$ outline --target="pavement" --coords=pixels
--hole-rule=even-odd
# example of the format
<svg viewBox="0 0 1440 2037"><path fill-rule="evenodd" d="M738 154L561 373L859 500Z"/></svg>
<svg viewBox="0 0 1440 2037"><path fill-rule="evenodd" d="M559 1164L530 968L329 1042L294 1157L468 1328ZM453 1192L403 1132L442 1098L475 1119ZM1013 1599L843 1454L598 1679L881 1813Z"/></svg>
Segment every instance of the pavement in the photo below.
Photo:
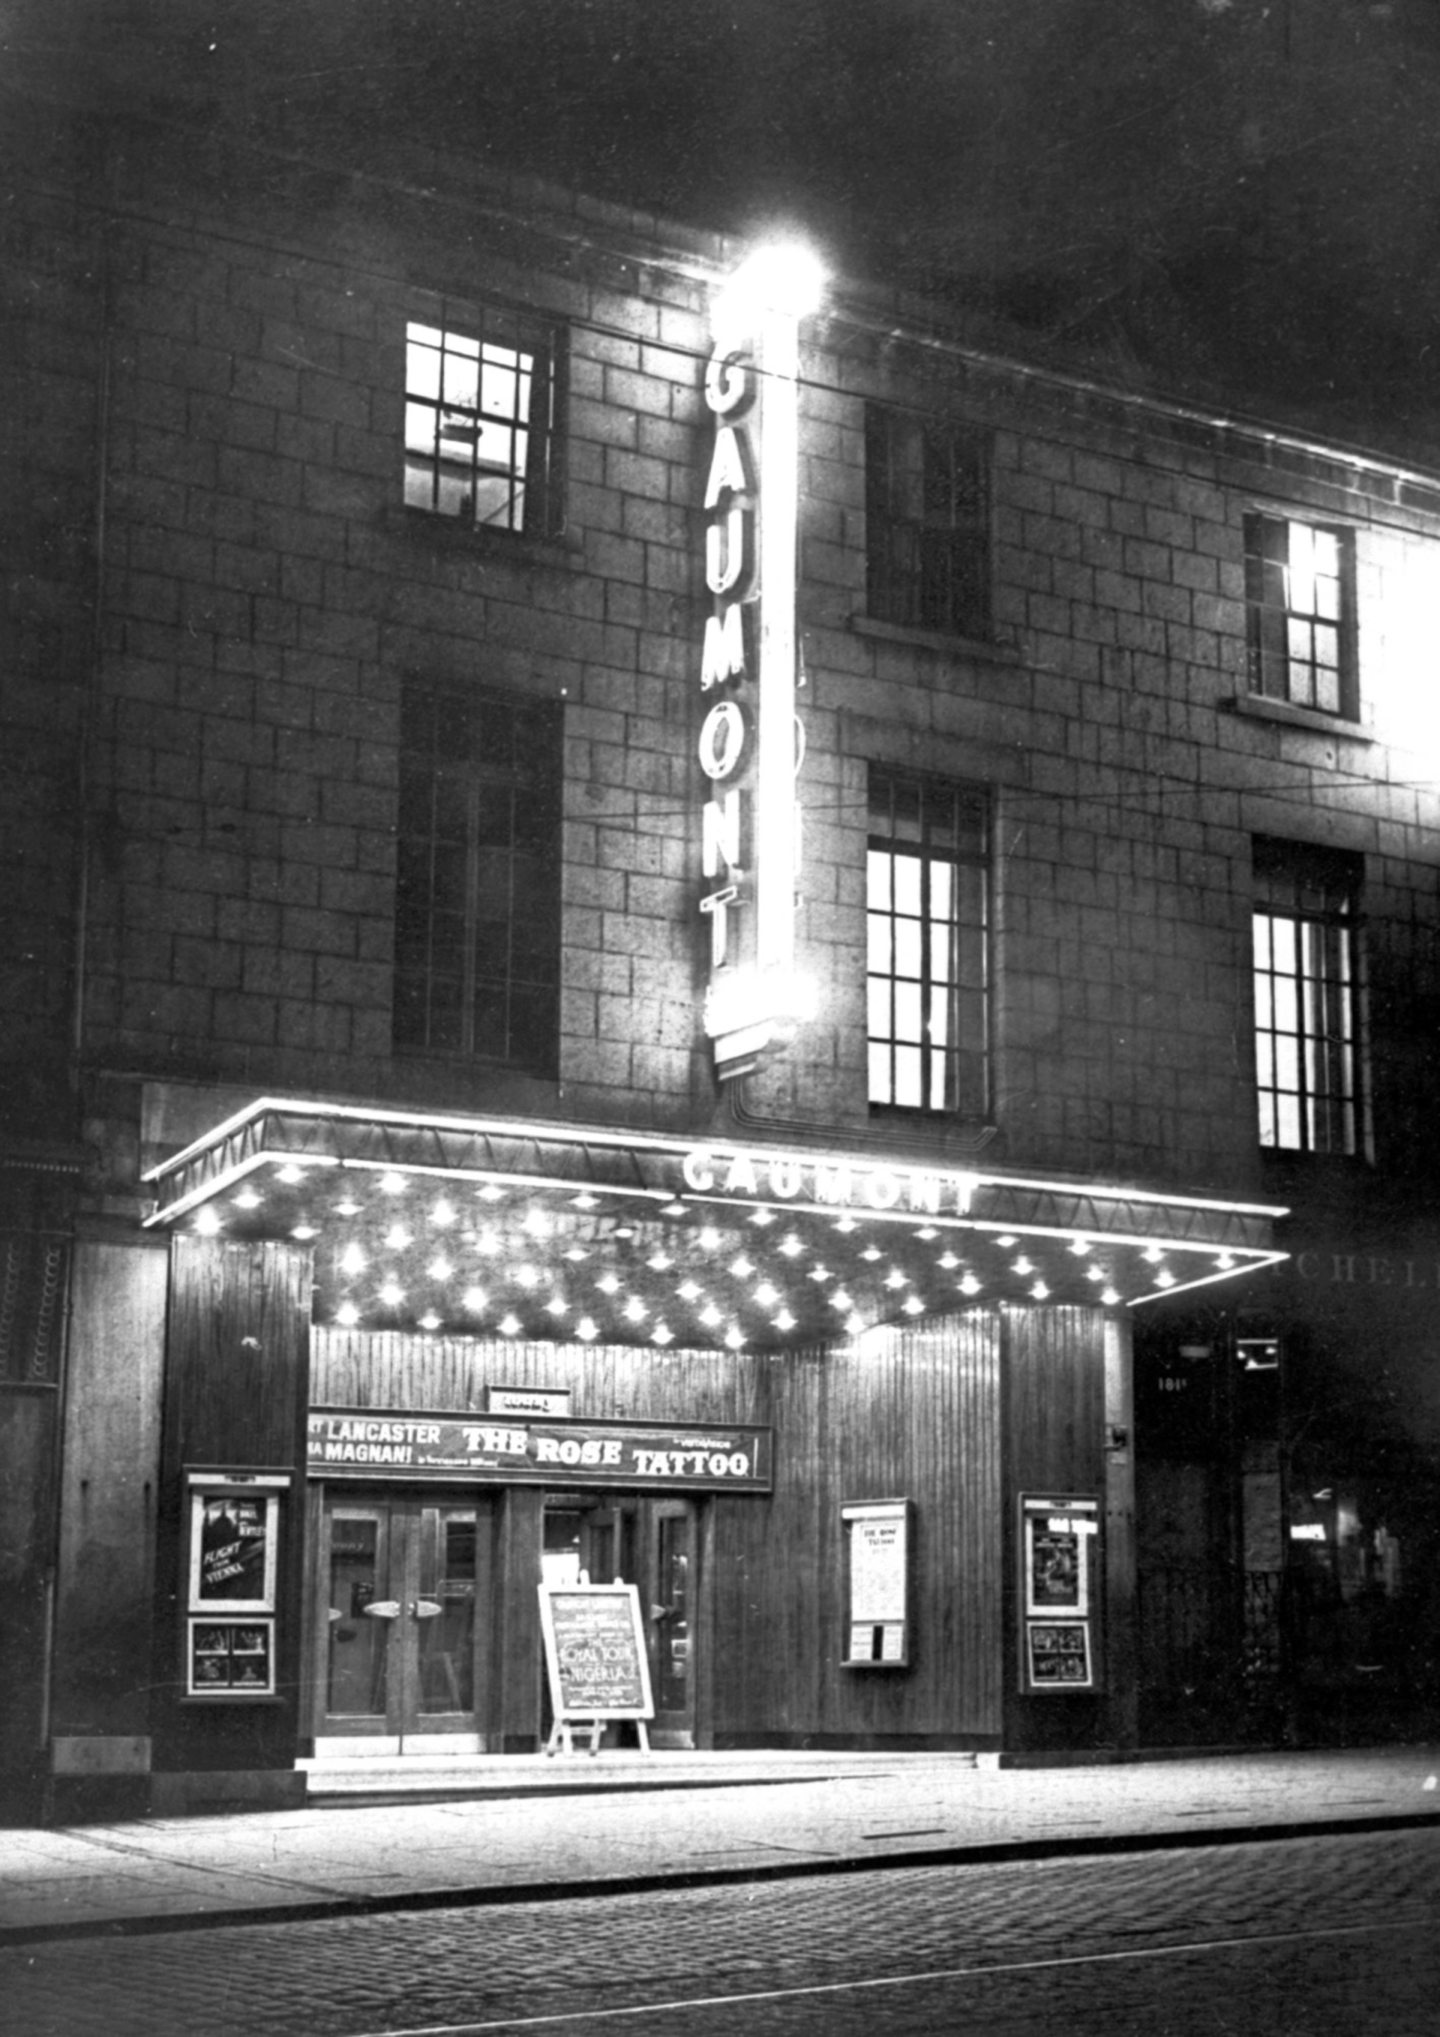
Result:
<svg viewBox="0 0 1440 2037"><path fill-rule="evenodd" d="M1043 1768L1002 1767L994 1757L948 1754L626 1752L417 1760L400 1770L358 1762L311 1772L311 1798L301 1809L0 1832L0 1945L467 1904L563 1899L680 1884L852 1871L860 1867L1054 1857L1440 1825L1440 1746L1313 1752L1243 1753Z"/></svg>

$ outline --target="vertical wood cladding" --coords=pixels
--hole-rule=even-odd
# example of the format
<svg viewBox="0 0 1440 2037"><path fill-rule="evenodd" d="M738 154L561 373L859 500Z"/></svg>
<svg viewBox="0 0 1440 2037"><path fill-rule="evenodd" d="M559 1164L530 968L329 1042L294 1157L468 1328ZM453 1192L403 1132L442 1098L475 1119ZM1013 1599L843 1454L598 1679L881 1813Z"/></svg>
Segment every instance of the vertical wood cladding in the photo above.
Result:
<svg viewBox="0 0 1440 2037"><path fill-rule="evenodd" d="M0 1674L0 1822L29 1818L38 1792L38 1767L44 1745L44 1690L33 1676L23 1673L23 1665L44 1662L46 1644L47 1584L51 1566L57 1396L53 1390L33 1389L0 1391L0 1601L4 1607L5 1674Z"/></svg>
<svg viewBox="0 0 1440 2037"><path fill-rule="evenodd" d="M172 1243L157 1583L155 1769L246 1770L291 1767L298 1733L304 1519L304 1428L307 1399L311 1267L309 1252L276 1243L235 1244L177 1236ZM294 1483L284 1498L276 1608L277 1701L268 1704L183 1700L185 1468L198 1465L213 1468L292 1470Z"/></svg>
<svg viewBox="0 0 1440 2037"><path fill-rule="evenodd" d="M173 1474L184 1463L243 1467L302 1464L309 1322L309 1256L293 1247L271 1243L230 1245L177 1236L173 1245L171 1299L167 1346L166 1471Z"/></svg>
<svg viewBox="0 0 1440 2037"><path fill-rule="evenodd" d="M162 1352L168 1276L167 1250L82 1240L76 1246L71 1305L71 1353L65 1408L52 1722L56 1734L143 1734L148 1731L151 1675L150 1646L161 1435Z"/></svg>
<svg viewBox="0 0 1440 2037"><path fill-rule="evenodd" d="M1004 1675L1006 1693L1006 1746L1086 1746L1102 1735L1107 1712L1105 1697L1086 1694L1023 1696L1018 1689L1019 1608L1017 1506L1023 1491L1105 1495L1105 1318L1102 1311L1077 1307L1005 1313L1005 1432L1008 1475L1002 1517L1006 1548ZM1106 1682L1105 1607L1101 1602L1091 1614L1097 1681ZM1095 1586L1102 1600L1101 1569Z"/></svg>
<svg viewBox="0 0 1440 2037"><path fill-rule="evenodd" d="M571 1388L577 1416L769 1425L775 1430L775 1485L769 1498L715 1496L706 1501L709 1717L700 1720L701 1737L724 1745L927 1737L959 1744L992 1744L1000 1731L1001 1494L998 1321L981 1311L934 1326L866 1338L863 1347L776 1357L685 1351L657 1358L638 1350L478 1342L316 1329L312 1393L315 1404L442 1411L482 1407L486 1385ZM905 1496L915 1502L912 1665L903 1671L843 1670L846 1568L839 1509L847 1501ZM526 1638L538 1575L538 1526L520 1519L525 1495L507 1498L496 1646L510 1664L501 1729L510 1740L535 1727L527 1719Z"/></svg>

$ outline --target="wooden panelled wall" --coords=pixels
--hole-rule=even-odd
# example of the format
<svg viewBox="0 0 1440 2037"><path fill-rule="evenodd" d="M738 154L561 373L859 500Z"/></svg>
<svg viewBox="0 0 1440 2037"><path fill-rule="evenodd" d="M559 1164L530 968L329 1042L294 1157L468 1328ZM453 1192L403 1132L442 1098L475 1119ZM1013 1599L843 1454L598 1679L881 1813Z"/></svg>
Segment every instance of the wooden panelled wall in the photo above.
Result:
<svg viewBox="0 0 1440 2037"><path fill-rule="evenodd" d="M570 1387L576 1417L770 1425L775 1431L775 1486L770 1498L717 1495L709 1500L708 1716L699 1721L702 1739L720 1745L928 1742L998 1746L1002 1708L1000 1319L978 1311L927 1327L868 1336L860 1347L775 1356L453 1340L316 1328L312 1342L312 1402L317 1405L459 1411L483 1408L486 1385ZM894 1497L914 1501L913 1658L904 1670L843 1669L845 1562L840 1509L846 1501ZM518 1629L534 1600L535 1571L506 1580L496 1639L511 1659L527 1659Z"/></svg>
<svg viewBox="0 0 1440 2037"><path fill-rule="evenodd" d="M157 1560L154 1767L157 1771L290 1769L298 1734L304 1518L304 1446L312 1275L309 1249L274 1243L238 1244L178 1236L172 1240ZM277 1699L255 1703L184 1700L182 1643L185 1467L291 1470L294 1483L283 1504L277 1596Z"/></svg>
<svg viewBox="0 0 1440 2037"><path fill-rule="evenodd" d="M1004 1515L1006 1550L1005 1640L1006 1747L1066 1749L1113 1739L1103 1566L1095 1580L1099 1601L1091 1613L1098 1693L1055 1693L1025 1696L1019 1689L1019 1612L1016 1589L1019 1495L1025 1492L1094 1495L1105 1512L1106 1318L1100 1310L1055 1307L1042 1310L1012 1310L1005 1313L1005 1446L1010 1492Z"/></svg>

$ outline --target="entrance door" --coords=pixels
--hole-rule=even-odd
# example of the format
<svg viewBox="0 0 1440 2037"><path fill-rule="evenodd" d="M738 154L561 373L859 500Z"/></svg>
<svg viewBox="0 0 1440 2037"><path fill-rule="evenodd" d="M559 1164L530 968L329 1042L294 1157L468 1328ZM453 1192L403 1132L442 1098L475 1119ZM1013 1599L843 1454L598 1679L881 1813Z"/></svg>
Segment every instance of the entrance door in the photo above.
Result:
<svg viewBox="0 0 1440 2037"><path fill-rule="evenodd" d="M548 1494L545 1499L542 1570L545 1582L556 1584L634 1582L646 1630L655 1715L649 1732L654 1746L691 1749L696 1743L697 1503L686 1499L661 1500L635 1496Z"/></svg>
<svg viewBox="0 0 1440 2037"><path fill-rule="evenodd" d="M681 1500L650 1501L646 1508L645 1586L650 1595L651 1666L655 1715L651 1736L656 1746L689 1748L695 1746L696 1598L696 1510L693 1502Z"/></svg>
<svg viewBox="0 0 1440 2037"><path fill-rule="evenodd" d="M475 1502L383 1495L356 1498L329 1493L324 1500L317 1571L317 1740L367 1741L374 1752L481 1751L477 1698L477 1600L482 1556L481 1509Z"/></svg>

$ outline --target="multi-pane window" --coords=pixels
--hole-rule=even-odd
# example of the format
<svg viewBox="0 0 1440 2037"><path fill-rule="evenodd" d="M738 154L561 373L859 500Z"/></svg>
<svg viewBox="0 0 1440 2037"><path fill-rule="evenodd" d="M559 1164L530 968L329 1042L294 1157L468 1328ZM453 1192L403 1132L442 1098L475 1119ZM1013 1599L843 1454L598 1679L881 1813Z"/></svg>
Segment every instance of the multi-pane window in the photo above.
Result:
<svg viewBox="0 0 1440 2037"><path fill-rule="evenodd" d="M871 404L866 413L867 608L871 618L895 624L981 639L990 634L989 453L986 435L932 418Z"/></svg>
<svg viewBox="0 0 1440 2037"><path fill-rule="evenodd" d="M1256 513L1245 519L1245 564L1251 692L1289 704L1352 717L1355 712L1352 641L1353 578L1351 533L1288 518Z"/></svg>
<svg viewBox="0 0 1440 2037"><path fill-rule="evenodd" d="M556 345L551 329L508 312L490 310L468 318L465 330L413 322L407 325L405 432L405 503L473 525L519 533L542 534L556 526Z"/></svg>
<svg viewBox="0 0 1440 2037"><path fill-rule="evenodd" d="M560 962L561 715L555 703L412 683L403 694L399 813L394 1032L396 1047L497 1058L541 1073L553 1072L556 1059Z"/></svg>
<svg viewBox="0 0 1440 2037"><path fill-rule="evenodd" d="M988 1108L988 1023L989 819L986 795L977 789L872 768L870 775L867 904L868 1097L871 1105L984 1116Z"/></svg>
<svg viewBox="0 0 1440 2037"><path fill-rule="evenodd" d="M1360 1046L1358 980L1360 866L1358 858L1264 839L1255 842L1253 933L1257 1081L1260 1144L1267 1149L1353 1155L1358 1148Z"/></svg>

